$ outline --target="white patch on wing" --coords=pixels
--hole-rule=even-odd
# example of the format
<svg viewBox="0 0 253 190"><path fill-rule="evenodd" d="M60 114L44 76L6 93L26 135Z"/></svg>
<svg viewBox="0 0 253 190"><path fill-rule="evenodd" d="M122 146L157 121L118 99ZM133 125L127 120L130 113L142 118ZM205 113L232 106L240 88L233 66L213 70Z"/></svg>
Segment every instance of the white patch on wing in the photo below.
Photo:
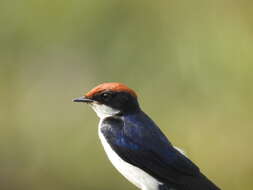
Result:
<svg viewBox="0 0 253 190"><path fill-rule="evenodd" d="M150 175L141 169L130 164L126 162L118 156L108 143L103 134L101 133L100 128L100 123L99 125L99 135L101 142L108 157L111 162L114 166L122 175L139 188L143 190L158 190L159 186L161 183ZM101 124L102 120L101 118L100 122Z"/></svg>
<svg viewBox="0 0 253 190"><path fill-rule="evenodd" d="M95 102L95 103L90 104L93 109L96 113L99 118L102 119L106 117L108 117L118 114L120 111L116 109L114 109L110 107L103 104L100 104Z"/></svg>
<svg viewBox="0 0 253 190"><path fill-rule="evenodd" d="M186 156L186 155L185 151L175 146L173 147L180 152L182 154Z"/></svg>

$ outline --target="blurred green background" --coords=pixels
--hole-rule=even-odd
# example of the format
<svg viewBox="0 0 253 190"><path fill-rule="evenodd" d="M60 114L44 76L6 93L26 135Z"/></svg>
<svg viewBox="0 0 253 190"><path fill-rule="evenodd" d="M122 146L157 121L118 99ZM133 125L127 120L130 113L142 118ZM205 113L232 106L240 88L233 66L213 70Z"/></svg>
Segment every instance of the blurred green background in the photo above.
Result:
<svg viewBox="0 0 253 190"><path fill-rule="evenodd" d="M114 189L131 190L137 189L128 182L111 166L104 153L97 136L98 118L88 106L70 102L73 98L81 96L99 83L111 81L122 82L137 90L143 110L151 116L175 145L185 150L190 158L198 165L204 173L223 189L235 190L239 189L248 190L253 189L253 150L252 145L253 121L252 117L253 109L252 95L253 69L253 2L245 0L239 1L227 0L159 1L130 0L126 1L110 0L105 1L91 0L53 1L49 0L39 1L31 0L17 1L0 0L0 127L0 190L110 190Z"/></svg>

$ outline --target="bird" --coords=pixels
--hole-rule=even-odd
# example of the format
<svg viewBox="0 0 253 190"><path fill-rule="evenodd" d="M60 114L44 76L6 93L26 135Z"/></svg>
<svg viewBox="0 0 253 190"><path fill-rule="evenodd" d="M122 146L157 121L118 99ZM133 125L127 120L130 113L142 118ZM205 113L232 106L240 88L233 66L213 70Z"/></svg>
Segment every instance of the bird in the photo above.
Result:
<svg viewBox="0 0 253 190"><path fill-rule="evenodd" d="M172 145L172 144L161 130L156 124L141 108L138 101L137 93L132 89L122 83L116 82L106 82L95 87L83 96L78 98L73 99L73 102L80 102L89 104L100 119L98 130L99 137L107 155L112 164L121 174L138 188L142 190L219 190L221 189L217 186L202 173L197 165L192 162L184 153Z"/></svg>

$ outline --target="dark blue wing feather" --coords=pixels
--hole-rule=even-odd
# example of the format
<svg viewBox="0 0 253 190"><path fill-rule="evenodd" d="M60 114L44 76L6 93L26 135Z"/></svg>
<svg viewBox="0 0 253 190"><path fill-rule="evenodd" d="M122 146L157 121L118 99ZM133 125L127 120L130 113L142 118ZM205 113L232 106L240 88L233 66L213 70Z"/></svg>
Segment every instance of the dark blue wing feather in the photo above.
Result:
<svg viewBox="0 0 253 190"><path fill-rule="evenodd" d="M199 183L199 181L195 182L198 178L205 182L209 188L204 188L212 190L219 189L201 174L197 166L186 157L174 148L160 130L150 118L142 112L140 113L119 118L111 117L108 118L103 121L101 130L106 139L115 152L125 161L142 169L160 181L172 185L178 189L181 186L190 190L186 183ZM199 186L192 186L195 188L203 188L202 182Z"/></svg>

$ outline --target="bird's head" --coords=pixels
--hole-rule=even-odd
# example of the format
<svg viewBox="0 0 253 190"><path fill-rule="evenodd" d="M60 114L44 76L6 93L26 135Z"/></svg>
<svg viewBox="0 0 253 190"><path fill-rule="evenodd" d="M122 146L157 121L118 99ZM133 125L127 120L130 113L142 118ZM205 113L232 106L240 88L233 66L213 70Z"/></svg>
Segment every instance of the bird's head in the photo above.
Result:
<svg viewBox="0 0 253 190"><path fill-rule="evenodd" d="M113 82L111 83L104 83L97 86L91 90L85 95L83 97L77 98L72 101L77 102L83 102L89 104L94 110L100 118L102 118L110 116L122 114L133 113L139 110L140 109L135 91L129 88L125 85L121 83Z"/></svg>

